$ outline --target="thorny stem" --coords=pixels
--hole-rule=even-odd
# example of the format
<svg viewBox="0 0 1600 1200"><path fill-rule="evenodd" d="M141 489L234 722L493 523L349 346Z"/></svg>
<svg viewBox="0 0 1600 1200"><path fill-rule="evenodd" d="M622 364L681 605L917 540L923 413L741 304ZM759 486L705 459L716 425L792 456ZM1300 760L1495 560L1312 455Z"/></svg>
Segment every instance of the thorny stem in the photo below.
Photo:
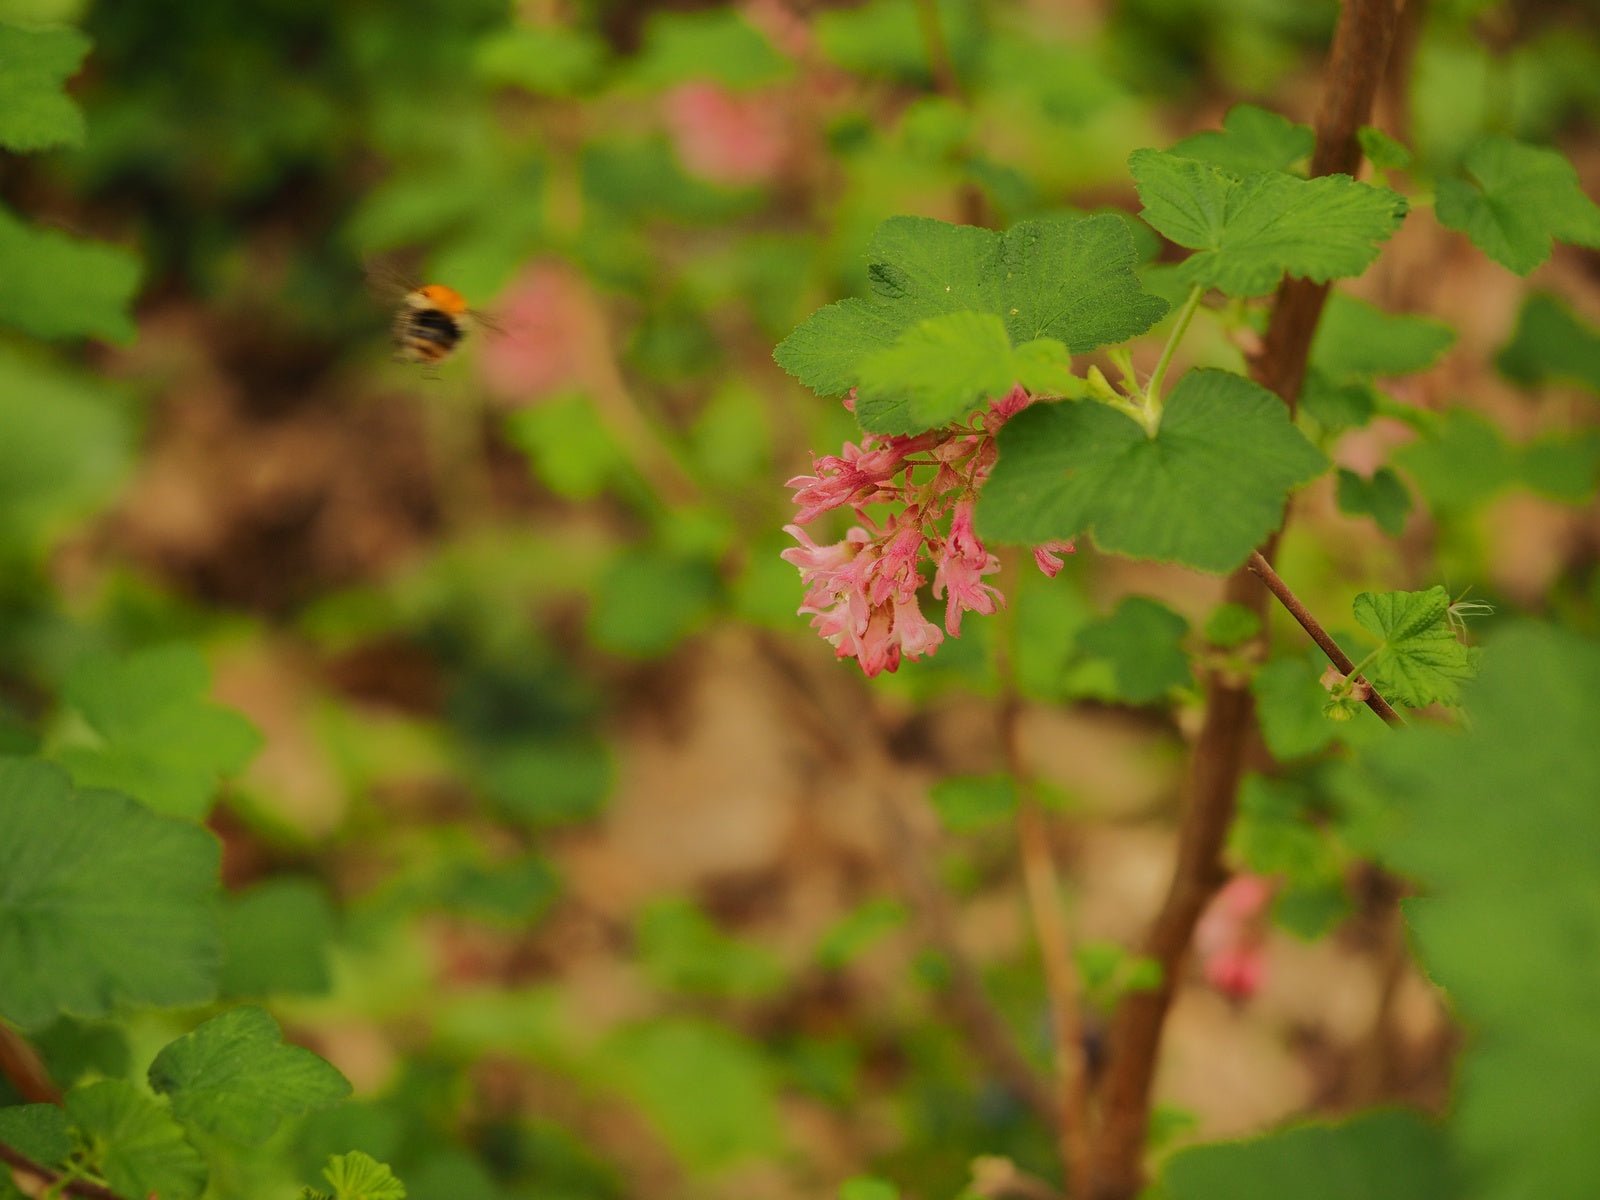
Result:
<svg viewBox="0 0 1600 1200"><path fill-rule="evenodd" d="M1357 665L1349 658L1292 591L1262 554L1255 551L1247 564L1248 570L1257 575L1336 667L1351 681L1365 683L1370 690L1365 702L1371 710L1391 726L1404 724L1398 714L1369 682L1360 679L1358 672L1374 657L1370 654Z"/></svg>
<svg viewBox="0 0 1600 1200"><path fill-rule="evenodd" d="M1207 674L1205 716L1186 779L1184 815L1179 833L1178 860L1169 889L1145 942L1145 952L1163 967L1160 988L1130 993L1118 1004L1111 1024L1109 1061L1101 1096L1102 1122L1095 1148L1092 1200L1131 1200L1141 1189L1153 1081L1163 1026L1196 922L1223 878L1221 854L1233 816L1246 742L1253 726L1252 696L1242 681L1215 669ZM1316 117L1312 175L1355 172L1361 159L1357 131L1369 119L1402 0L1345 0L1330 56L1323 99ZM1277 291L1261 355L1252 364L1252 377L1278 395L1293 412L1303 380L1310 345L1326 296L1326 286L1288 279ZM1266 596L1246 567L1229 576L1224 598L1264 615Z"/></svg>
<svg viewBox="0 0 1600 1200"><path fill-rule="evenodd" d="M1091 1164L1091 1137L1088 1086L1080 1013L1081 989L1073 956L1070 934L1061 910L1061 891L1045 816L1037 797L1034 778L1025 761L1020 744L1021 699L1017 687L1015 666L1018 649L1014 614L1007 608L1002 615L1003 632L996 658L1003 691L997 720L1005 766L1018 791L1017 838L1029 913L1034 926L1046 984L1058 1088L1060 1096L1058 1136L1070 1197L1081 1198L1088 1196Z"/></svg>
<svg viewBox="0 0 1600 1200"><path fill-rule="evenodd" d="M1179 312L1173 327L1145 389L1146 403L1159 420L1161 408L1161 390L1165 376L1178 345L1184 336L1205 291L1203 285L1196 284L1191 290Z"/></svg>

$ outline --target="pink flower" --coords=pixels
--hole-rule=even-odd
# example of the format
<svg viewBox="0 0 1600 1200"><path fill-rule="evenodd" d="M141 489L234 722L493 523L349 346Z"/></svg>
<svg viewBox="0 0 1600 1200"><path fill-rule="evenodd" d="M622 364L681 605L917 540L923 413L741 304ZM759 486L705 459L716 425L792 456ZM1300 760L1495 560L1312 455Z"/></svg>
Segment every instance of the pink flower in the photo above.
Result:
<svg viewBox="0 0 1600 1200"><path fill-rule="evenodd" d="M1216 989L1235 1001L1247 1000L1258 992L1266 977L1265 937L1267 912L1276 886L1270 879L1254 874L1240 874L1232 878L1214 897L1196 927L1194 942L1205 979Z"/></svg>
<svg viewBox="0 0 1600 1200"><path fill-rule="evenodd" d="M505 291L495 308L495 323L499 328L485 336L480 362L486 388L501 399L523 403L580 382L583 348L589 340L586 322L587 300L582 288L564 268L552 263L539 263L524 270Z"/></svg>
<svg viewBox="0 0 1600 1200"><path fill-rule="evenodd" d="M799 611L842 658L855 658L867 676L897 669L902 658L915 660L934 651L946 635L959 636L964 612L992 615L1005 603L1003 594L985 578L1000 571L1000 561L980 541L973 526L974 500L996 462L995 433L1033 399L1018 387L966 421L912 436L864 435L859 445L846 443L840 454L816 456L811 473L788 480L797 509L794 523L784 527L799 543L781 556L800 570L806 592ZM850 528L841 542L819 546L800 528L826 512L845 507L853 509L860 523ZM945 600L944 631L922 614L917 592L927 582L920 567L925 558L934 561L932 597ZM1072 551L1071 542L1051 542L1034 551L1040 569L1051 576L1062 567L1058 554ZM894 511L879 524L862 511L868 505L893 505ZM843 402L853 410L853 394Z"/></svg>
<svg viewBox="0 0 1600 1200"><path fill-rule="evenodd" d="M982 577L1000 571L998 557L986 551L973 530L973 503L968 499L955 504L950 533L938 561L932 589L934 598L947 596L945 624L952 636L959 636L962 612L969 611L991 616L1005 600L995 587L982 582Z"/></svg>
<svg viewBox="0 0 1600 1200"><path fill-rule="evenodd" d="M782 106L769 94L738 95L713 83L686 83L667 93L663 100L666 123L682 163L688 171L710 181L730 186L748 186L773 178L787 153L788 141Z"/></svg>
<svg viewBox="0 0 1600 1200"><path fill-rule="evenodd" d="M1065 567L1061 555L1075 553L1075 543L1069 539L1064 541L1053 541L1034 547L1033 554L1037 568L1049 578L1053 578Z"/></svg>

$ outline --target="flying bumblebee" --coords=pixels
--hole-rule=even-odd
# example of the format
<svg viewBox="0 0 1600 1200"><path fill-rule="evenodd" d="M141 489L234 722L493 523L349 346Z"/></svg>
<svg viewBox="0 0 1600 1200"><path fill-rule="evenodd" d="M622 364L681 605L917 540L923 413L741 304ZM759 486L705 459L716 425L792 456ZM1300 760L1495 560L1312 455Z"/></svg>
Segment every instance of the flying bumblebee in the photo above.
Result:
<svg viewBox="0 0 1600 1200"><path fill-rule="evenodd" d="M390 327L397 360L434 368L451 356L466 338L471 323L496 331L500 328L485 315L470 308L462 295L453 288L442 284L413 284L402 279L387 267L368 265L369 286L378 294L400 302Z"/></svg>
<svg viewBox="0 0 1600 1200"><path fill-rule="evenodd" d="M452 354L465 338L470 310L460 293L443 284L427 284L407 291L391 325L396 357L404 361L436 366Z"/></svg>

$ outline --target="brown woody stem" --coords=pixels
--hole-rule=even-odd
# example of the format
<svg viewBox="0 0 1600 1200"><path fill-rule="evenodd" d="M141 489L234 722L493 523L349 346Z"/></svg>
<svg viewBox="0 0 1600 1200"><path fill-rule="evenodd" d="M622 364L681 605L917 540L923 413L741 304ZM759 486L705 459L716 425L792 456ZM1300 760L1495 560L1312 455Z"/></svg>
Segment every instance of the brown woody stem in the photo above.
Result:
<svg viewBox="0 0 1600 1200"><path fill-rule="evenodd" d="M1248 686L1228 673L1213 669L1205 678L1206 714L1185 782L1185 806L1173 879L1143 948L1162 965L1162 984L1155 990L1130 993L1118 1006L1111 1025L1110 1059L1101 1100L1103 1122L1094 1149L1093 1200L1131 1200L1141 1188L1153 1080L1164 1023L1197 920L1224 875L1221 854L1233 816L1245 745L1254 723ZM1354 173L1361 159L1356 132L1369 118L1398 17L1401 0L1346 0L1330 54L1323 99L1317 115L1312 174ZM1328 289L1302 280L1286 280L1276 295L1261 355L1252 365L1252 376L1294 409L1303 381L1311 342ZM1264 616L1266 597L1247 567L1229 576L1225 597ZM1271 542L1262 559L1271 559Z"/></svg>
<svg viewBox="0 0 1600 1200"><path fill-rule="evenodd" d="M1247 565L1247 569L1257 575L1336 667L1348 677L1355 671L1355 665L1286 584L1263 555L1255 551ZM1356 681L1365 685L1367 692L1365 702L1371 710L1391 726L1398 726L1404 723L1397 713L1369 682L1357 677Z"/></svg>

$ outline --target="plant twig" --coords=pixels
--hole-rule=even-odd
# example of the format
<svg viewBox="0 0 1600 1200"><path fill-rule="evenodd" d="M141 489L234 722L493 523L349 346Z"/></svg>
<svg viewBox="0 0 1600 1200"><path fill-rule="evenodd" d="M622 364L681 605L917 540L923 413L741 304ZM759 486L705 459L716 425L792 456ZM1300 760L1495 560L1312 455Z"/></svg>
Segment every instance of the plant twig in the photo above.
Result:
<svg viewBox="0 0 1600 1200"><path fill-rule="evenodd" d="M964 89L956 72L936 0L916 0L915 7L934 82L939 92L948 98L961 102L966 100Z"/></svg>
<svg viewBox="0 0 1600 1200"><path fill-rule="evenodd" d="M1001 615L1002 631L996 656L1002 687L998 716L998 730L1005 767L1019 793L1016 821L1019 854L1028 909L1039 948L1049 1008L1057 1089L1059 1097L1057 1136L1070 1195L1077 1200L1089 1194L1092 1133L1081 1015L1081 988L1068 927L1061 910L1061 891L1045 817L1038 800L1034 777L1021 751L1020 726L1023 704L1017 688L1016 665L1018 649L1014 611L1008 607ZM1017 569L1014 553L1002 559L1008 573Z"/></svg>
<svg viewBox="0 0 1600 1200"><path fill-rule="evenodd" d="M0 1143L0 1160L16 1170L39 1179L48 1188L54 1188L58 1194L63 1193L87 1200L126 1200L122 1196L103 1185L86 1179L69 1177L61 1173L39 1165L10 1146Z"/></svg>
<svg viewBox="0 0 1600 1200"><path fill-rule="evenodd" d="M0 1076L7 1080L28 1103L60 1104L62 1098L60 1090L52 1080L34 1048L15 1031L0 1024Z"/></svg>
<svg viewBox="0 0 1600 1200"><path fill-rule="evenodd" d="M1221 854L1233 816L1245 745L1253 725L1252 699L1246 685L1223 671L1207 673L1205 717L1185 781L1185 812L1179 834L1178 859L1170 887L1145 943L1145 952L1162 966L1162 983L1157 989L1130 993L1118 1004L1110 1030L1110 1057L1101 1098L1102 1124L1095 1148L1092 1200L1129 1200L1140 1191L1152 1085L1162 1029L1196 922L1223 877ZM1369 118L1402 0L1346 0L1330 54L1323 100L1317 115L1312 173L1352 172L1359 162L1358 128ZM1261 355L1252 364L1252 377L1275 392L1293 410L1302 385L1311 341L1326 298L1326 287L1289 279L1277 291ZM1265 616L1266 595L1247 568L1228 577L1224 598Z"/></svg>
<svg viewBox="0 0 1600 1200"><path fill-rule="evenodd" d="M1353 676L1356 666L1297 597L1260 552L1253 552L1246 568L1256 575L1295 619L1335 666L1348 677ZM1366 705L1390 726L1401 726L1404 722L1370 682L1355 676L1355 681L1366 685Z"/></svg>

